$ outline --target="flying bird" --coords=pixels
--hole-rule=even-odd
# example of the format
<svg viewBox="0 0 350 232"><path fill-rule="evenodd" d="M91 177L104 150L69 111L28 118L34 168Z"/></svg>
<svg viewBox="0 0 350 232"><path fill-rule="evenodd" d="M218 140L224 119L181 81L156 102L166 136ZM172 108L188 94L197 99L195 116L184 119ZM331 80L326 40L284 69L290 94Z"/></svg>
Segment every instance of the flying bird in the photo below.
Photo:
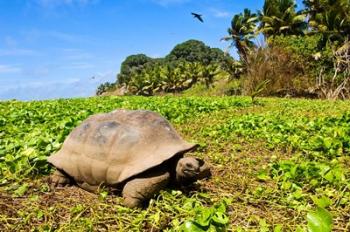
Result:
<svg viewBox="0 0 350 232"><path fill-rule="evenodd" d="M203 23L204 22L201 14L199 14L191 12L191 13L194 17L195 18L196 18Z"/></svg>

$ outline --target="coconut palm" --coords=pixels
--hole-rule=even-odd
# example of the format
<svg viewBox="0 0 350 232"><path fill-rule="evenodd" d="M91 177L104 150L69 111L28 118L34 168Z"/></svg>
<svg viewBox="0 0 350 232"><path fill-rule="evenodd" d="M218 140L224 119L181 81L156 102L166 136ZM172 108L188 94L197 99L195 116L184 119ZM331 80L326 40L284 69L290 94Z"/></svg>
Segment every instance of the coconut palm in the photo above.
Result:
<svg viewBox="0 0 350 232"><path fill-rule="evenodd" d="M241 60L246 60L248 49L254 46L254 43L250 40L255 37L255 31L256 25L258 18L256 14L251 12L249 9L244 9L244 12L239 14L235 14L231 22L231 26L228 30L229 35L222 38L222 40L231 41L230 47L236 47L240 56Z"/></svg>
<svg viewBox="0 0 350 232"><path fill-rule="evenodd" d="M259 27L259 31L263 33L267 37L278 35L303 35L307 27L306 18L304 14L295 11L296 5L294 0L265 0L265 2L262 11L258 12L261 23Z"/></svg>
<svg viewBox="0 0 350 232"><path fill-rule="evenodd" d="M325 40L338 41L342 43L347 40L350 40L350 1L348 0L327 1L323 0L303 0L306 7L305 13L309 14L309 24L315 33L322 33Z"/></svg>

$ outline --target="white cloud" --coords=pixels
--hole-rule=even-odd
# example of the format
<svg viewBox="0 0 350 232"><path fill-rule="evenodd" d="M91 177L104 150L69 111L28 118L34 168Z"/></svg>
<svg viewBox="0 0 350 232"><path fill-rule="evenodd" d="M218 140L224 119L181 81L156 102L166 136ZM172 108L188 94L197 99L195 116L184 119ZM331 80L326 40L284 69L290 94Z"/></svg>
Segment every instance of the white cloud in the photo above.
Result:
<svg viewBox="0 0 350 232"><path fill-rule="evenodd" d="M43 65L44 66L36 67L32 67L23 68L22 73L21 71L22 76L31 77L44 77L49 75L50 71L50 67Z"/></svg>
<svg viewBox="0 0 350 232"><path fill-rule="evenodd" d="M59 98L85 97L94 96L97 88L100 84L108 81L113 83L115 80L115 72L111 71L107 71L102 73L97 73L91 77L81 78L73 78L61 81L35 81L27 83L16 85L8 86L5 88L0 89L0 100L14 99L23 100L39 100Z"/></svg>
<svg viewBox="0 0 350 232"><path fill-rule="evenodd" d="M21 72L21 69L19 67L12 65L1 65L0 63L0 73L17 73Z"/></svg>
<svg viewBox="0 0 350 232"><path fill-rule="evenodd" d="M45 35L45 33L49 36L53 38L67 42L79 42L81 40L81 36L67 33L58 31L47 31L49 32L44 32Z"/></svg>
<svg viewBox="0 0 350 232"><path fill-rule="evenodd" d="M64 54L64 59L72 61L81 60L86 60L90 59L94 57L93 55L83 50L79 49L69 48L65 48L67 49L62 49L62 50Z"/></svg>
<svg viewBox="0 0 350 232"><path fill-rule="evenodd" d="M14 38L10 36L6 36L4 40L4 44L8 47L15 47L17 46L17 42Z"/></svg>
<svg viewBox="0 0 350 232"><path fill-rule="evenodd" d="M83 62L78 62L65 66L63 66L62 69L88 69L96 67L92 64Z"/></svg>
<svg viewBox="0 0 350 232"><path fill-rule="evenodd" d="M10 48L8 49L0 49L0 56L33 56L40 55L40 53L36 51L28 49Z"/></svg>
<svg viewBox="0 0 350 232"><path fill-rule="evenodd" d="M22 38L24 41L34 43L32 42L44 41L50 39L58 40L61 41L69 43L80 43L87 40L88 39L85 35L75 34L73 33L54 30L41 30L34 28L27 30L21 32Z"/></svg>
<svg viewBox="0 0 350 232"><path fill-rule="evenodd" d="M96 3L99 1L97 0L33 0L35 3L42 7L47 8L53 8L61 6L75 6L73 5L84 6L92 3Z"/></svg>
<svg viewBox="0 0 350 232"><path fill-rule="evenodd" d="M39 55L40 53L36 51L29 49L27 49L19 48L18 44L19 44L17 40L11 36L5 36L5 38L3 40L3 48L0 49L0 56L28 56Z"/></svg>
<svg viewBox="0 0 350 232"><path fill-rule="evenodd" d="M233 14L229 12L223 10L215 9L210 9L210 10L212 13L214 17L219 18L228 18L232 16Z"/></svg>
<svg viewBox="0 0 350 232"><path fill-rule="evenodd" d="M183 4L188 2L191 0L151 0L155 3L162 6L167 6L175 4Z"/></svg>

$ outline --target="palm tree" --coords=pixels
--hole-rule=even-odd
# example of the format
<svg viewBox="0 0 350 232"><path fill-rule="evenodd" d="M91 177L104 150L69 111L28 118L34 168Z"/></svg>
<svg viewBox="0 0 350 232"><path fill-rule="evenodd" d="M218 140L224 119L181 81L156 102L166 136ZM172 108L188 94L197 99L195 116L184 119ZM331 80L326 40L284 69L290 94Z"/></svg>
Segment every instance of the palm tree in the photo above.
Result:
<svg viewBox="0 0 350 232"><path fill-rule="evenodd" d="M313 31L317 33L322 33L325 41L329 40L334 41L338 41L342 43L347 40L350 40L350 1L348 0L327 1L323 0L304 0L303 2L306 7L305 13L309 14L309 24Z"/></svg>
<svg viewBox="0 0 350 232"><path fill-rule="evenodd" d="M263 10L258 12L261 23L259 27L259 31L263 33L267 37L278 35L303 35L307 27L306 18L304 14L295 11L296 5L294 0L265 0Z"/></svg>
<svg viewBox="0 0 350 232"><path fill-rule="evenodd" d="M255 31L256 25L258 18L254 12L253 15L249 9L244 9L244 12L239 14L235 14L231 22L231 26L228 30L229 35L222 38L222 40L228 41L232 41L230 47L236 47L240 56L241 60L246 60L247 56L248 50L254 46L254 43L250 40L255 37Z"/></svg>

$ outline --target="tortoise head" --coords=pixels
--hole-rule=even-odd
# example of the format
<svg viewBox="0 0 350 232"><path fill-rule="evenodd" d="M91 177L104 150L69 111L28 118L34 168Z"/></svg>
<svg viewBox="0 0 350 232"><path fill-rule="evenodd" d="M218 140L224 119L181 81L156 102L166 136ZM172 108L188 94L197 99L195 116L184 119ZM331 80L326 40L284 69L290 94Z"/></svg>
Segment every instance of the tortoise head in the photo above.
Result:
<svg viewBox="0 0 350 232"><path fill-rule="evenodd" d="M176 182L181 185L184 185L189 184L201 179L208 178L212 175L211 174L209 166L202 160L197 158L191 157L185 157L180 159L179 159L176 166Z"/></svg>

